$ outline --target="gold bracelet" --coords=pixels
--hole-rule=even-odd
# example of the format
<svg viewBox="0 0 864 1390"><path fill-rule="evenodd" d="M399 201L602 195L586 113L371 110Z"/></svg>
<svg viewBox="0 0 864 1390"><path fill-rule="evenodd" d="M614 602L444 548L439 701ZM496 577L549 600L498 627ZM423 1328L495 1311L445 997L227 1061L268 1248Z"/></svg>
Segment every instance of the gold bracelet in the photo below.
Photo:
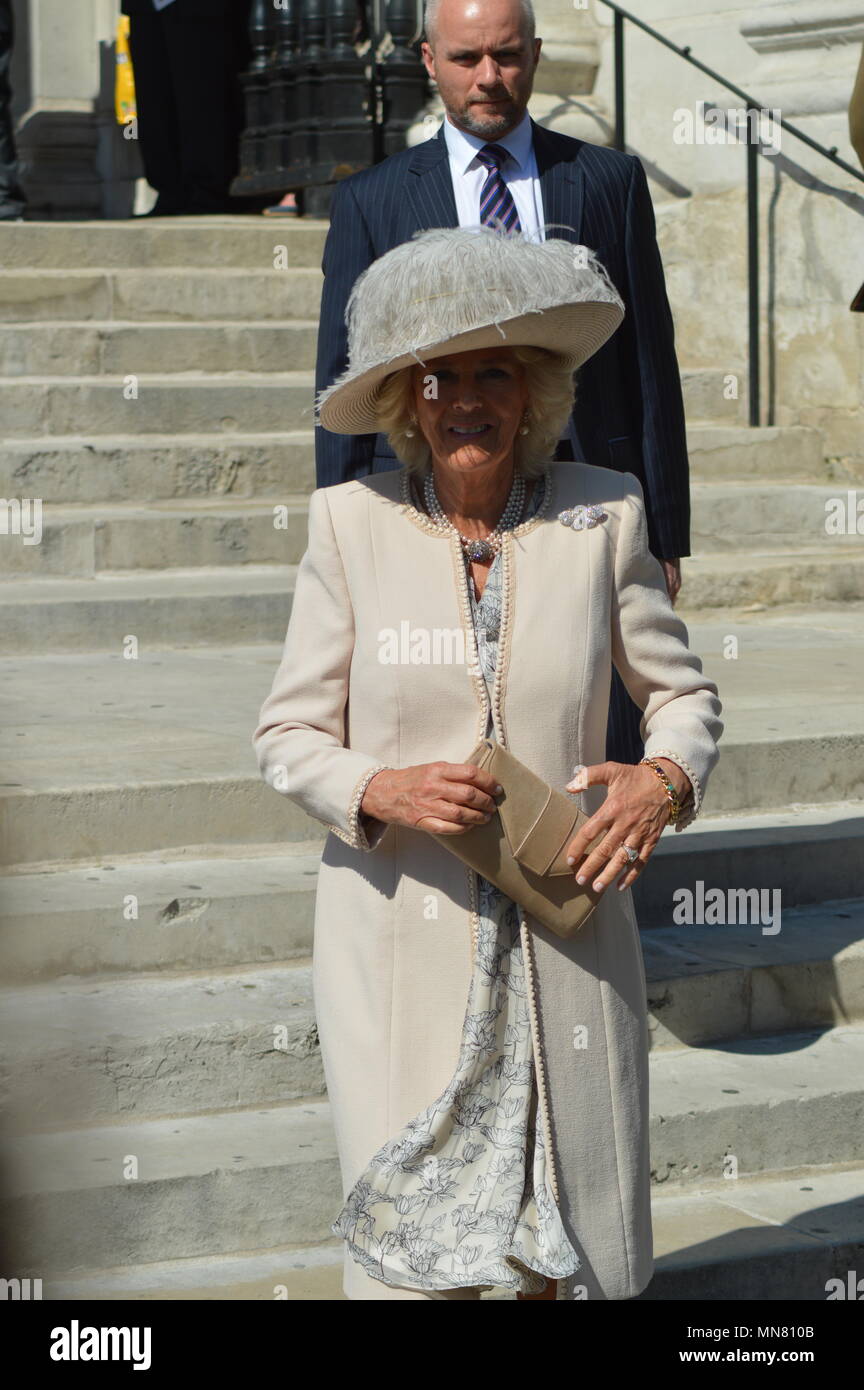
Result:
<svg viewBox="0 0 864 1390"><path fill-rule="evenodd" d="M681 804L677 791L660 765L653 759L649 757L644 757L639 764L649 766L663 782L671 807L671 813L669 819L669 824L675 824L679 819L681 812Z"/></svg>

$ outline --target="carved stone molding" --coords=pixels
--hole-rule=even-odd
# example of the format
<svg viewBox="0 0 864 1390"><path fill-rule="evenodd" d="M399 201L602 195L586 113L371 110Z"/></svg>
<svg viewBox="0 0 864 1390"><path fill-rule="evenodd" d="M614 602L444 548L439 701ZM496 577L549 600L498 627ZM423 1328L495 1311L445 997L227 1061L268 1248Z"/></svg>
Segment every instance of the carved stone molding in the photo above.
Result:
<svg viewBox="0 0 864 1390"><path fill-rule="evenodd" d="M759 54L777 53L797 49L829 48L838 45L857 44L864 41L864 4L859 0L793 0L793 2L766 7L762 6L740 24L740 33Z"/></svg>
<svg viewBox="0 0 864 1390"><path fill-rule="evenodd" d="M741 34L758 56L746 83L755 96L767 105L779 107L787 117L824 117L840 124L827 142L843 143L842 131L864 34L864 0L790 0L786 3L763 5L751 10L740 26Z"/></svg>

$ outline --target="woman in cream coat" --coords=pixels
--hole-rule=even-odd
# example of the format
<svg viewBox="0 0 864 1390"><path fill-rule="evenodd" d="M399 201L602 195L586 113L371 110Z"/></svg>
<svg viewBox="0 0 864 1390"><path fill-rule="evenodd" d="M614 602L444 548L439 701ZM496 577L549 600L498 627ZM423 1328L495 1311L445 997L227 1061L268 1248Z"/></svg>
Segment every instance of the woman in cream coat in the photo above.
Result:
<svg viewBox="0 0 864 1390"><path fill-rule="evenodd" d="M573 843L574 871L594 885L599 904L575 937L562 939L520 910L519 929L528 981L536 1074L551 1196L580 1267L552 1296L625 1300L643 1290L652 1276L646 991L640 941L629 891L680 797L679 830L698 812L717 750L719 702L669 601L661 567L648 550L642 493L636 477L582 464L548 462L572 396L572 371L611 334L622 315L621 301L590 253L556 239L530 246L519 238L455 229L425 233L375 262L358 282L349 309L350 368L318 401L325 426L348 433L385 427L406 467L315 491L310 498L308 548L300 565L284 653L253 738L264 778L328 827L316 894L313 983L323 1060L346 1199L373 1155L448 1087L458 1064L478 919L476 876L431 833L457 834L495 811L493 779L463 760L488 730L550 785L563 790L576 764L584 764L582 805L593 817ZM500 570L501 623L491 695L478 667L469 582L482 592L491 561L465 559L470 538L490 538ZM645 752L661 769L602 763L612 662L644 715ZM349 1299L478 1298L476 1285L426 1292L373 1279L346 1249L344 1287ZM529 519L495 530L518 472L538 488ZM461 660L422 651L424 634L457 634L470 655ZM444 517L430 515L410 483L426 462ZM393 633L404 647L395 661L382 654ZM598 851L583 853L600 831L607 832Z"/></svg>

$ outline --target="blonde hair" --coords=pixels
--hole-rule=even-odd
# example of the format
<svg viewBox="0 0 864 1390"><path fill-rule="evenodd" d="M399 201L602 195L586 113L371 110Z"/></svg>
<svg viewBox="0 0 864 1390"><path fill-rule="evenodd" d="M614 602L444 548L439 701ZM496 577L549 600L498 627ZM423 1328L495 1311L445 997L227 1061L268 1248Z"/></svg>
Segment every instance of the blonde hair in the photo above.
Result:
<svg viewBox="0 0 864 1390"><path fill-rule="evenodd" d="M514 440L514 460L517 471L529 478L539 476L548 464L568 421L574 402L573 371L560 355L547 349L528 345L518 345L511 348L513 355L524 367L527 392L528 430L524 435L517 433ZM379 390L376 409L379 430L386 435L393 451L411 473L423 473L431 460L431 450L421 431L416 429L409 435L413 410L412 374L414 369L409 365L389 375Z"/></svg>

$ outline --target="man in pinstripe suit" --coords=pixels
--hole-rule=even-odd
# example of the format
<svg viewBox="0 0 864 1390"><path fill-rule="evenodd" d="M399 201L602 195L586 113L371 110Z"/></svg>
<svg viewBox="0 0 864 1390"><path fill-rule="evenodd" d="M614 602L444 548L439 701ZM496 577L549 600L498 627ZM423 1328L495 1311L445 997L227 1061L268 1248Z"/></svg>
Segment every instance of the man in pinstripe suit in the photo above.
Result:
<svg viewBox="0 0 864 1390"><path fill-rule="evenodd" d="M477 224L493 178L503 179L501 191L513 225L542 237L544 222L558 224L549 233L593 248L603 262L626 305L625 320L606 345L581 368L567 437L558 444L557 459L574 458L636 474L644 488L651 550L662 562L673 601L680 585L680 557L689 554L689 476L682 395L672 323L645 172L637 157L552 132L536 124L526 113L542 41L535 38L531 0L428 0L422 58L445 106L446 118L436 136L336 185L322 267L324 273L316 372L316 392L330 385L347 363L346 299L358 275L375 259L425 228ZM400 466L384 435L344 436L316 428L317 483L320 487ZM606 757L636 763L644 752L637 727L641 716L614 670Z"/></svg>

